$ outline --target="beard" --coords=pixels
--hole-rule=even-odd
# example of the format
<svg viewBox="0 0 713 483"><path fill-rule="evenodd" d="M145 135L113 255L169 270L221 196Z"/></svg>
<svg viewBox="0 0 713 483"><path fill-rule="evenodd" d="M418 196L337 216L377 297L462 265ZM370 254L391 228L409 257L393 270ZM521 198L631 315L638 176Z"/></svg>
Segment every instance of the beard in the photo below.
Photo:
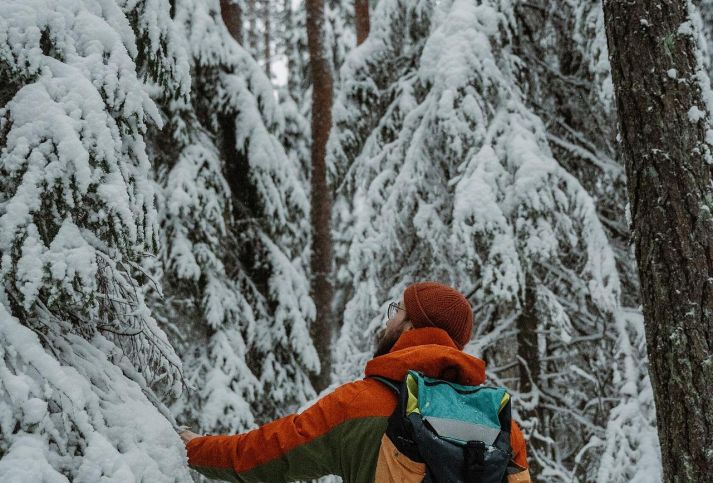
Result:
<svg viewBox="0 0 713 483"><path fill-rule="evenodd" d="M375 346L374 357L378 357L389 353L395 344L398 339L400 334L396 332L391 333L387 332L386 328L382 328L377 333L375 342Z"/></svg>

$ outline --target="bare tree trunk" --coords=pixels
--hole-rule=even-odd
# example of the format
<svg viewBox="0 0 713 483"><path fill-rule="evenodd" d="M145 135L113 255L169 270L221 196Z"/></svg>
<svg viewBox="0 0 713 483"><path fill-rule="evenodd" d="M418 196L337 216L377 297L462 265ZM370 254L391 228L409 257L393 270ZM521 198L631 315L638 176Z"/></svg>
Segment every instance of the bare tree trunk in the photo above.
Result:
<svg viewBox="0 0 713 483"><path fill-rule="evenodd" d="M294 62L294 58L292 54L296 48L291 41L291 34L295 28L294 14L292 10L292 0L284 0L283 8L285 15L283 22L284 24L285 31L289 33L288 39L285 44L285 53L288 76L287 77L287 85L289 94L294 98L297 91L297 76L296 71L297 67Z"/></svg>
<svg viewBox="0 0 713 483"><path fill-rule="evenodd" d="M369 7L369 0L354 0L357 45L359 45L365 41L368 36L370 30Z"/></svg>
<svg viewBox="0 0 713 483"><path fill-rule="evenodd" d="M518 356L521 358L520 363L520 384L519 388L521 392L531 392L534 386L538 386L541 372L538 351L538 321L535 309L535 293L533 287L527 286L525 293L525 299L522 311L516 320L518 351Z"/></svg>
<svg viewBox="0 0 713 483"><path fill-rule="evenodd" d="M525 298L522 311L516 320L517 336L517 354L519 358L519 392L524 393L531 393L534 387L539 387L540 382L541 368L539 357L538 340L538 317L535 309L536 295L531 283L525 289ZM543 424L542 415L537 409L530 411L520 409L521 417L526 420L532 418L539 424ZM539 474L542 469L534 459L530 468L530 473L533 478ZM547 445L535 439L531 439L530 445Z"/></svg>
<svg viewBox="0 0 713 483"><path fill-rule="evenodd" d="M324 37L324 0L306 0L307 15L306 23L311 76L313 86L311 123L312 135L311 211L312 239L311 269L312 273L311 290L316 306L316 319L311 328L311 332L321 363L321 373L314 378L313 384L318 391L328 386L330 378L331 367L330 346L333 322L333 316L331 308L333 289L331 278L332 267L331 218L331 192L327 184L325 159L327 142L331 125L332 91L332 80L329 62L325 54Z"/></svg>
<svg viewBox="0 0 713 483"><path fill-rule="evenodd" d="M221 16L230 34L238 43L242 44L243 40L242 35L242 12L237 0L220 0Z"/></svg>
<svg viewBox="0 0 713 483"><path fill-rule="evenodd" d="M665 481L678 482L710 481L713 470L713 216L713 190L711 186L710 147L705 140L710 128L710 116L703 101L700 82L709 80L697 78L697 48L694 37L686 31L691 28L687 0L664 0L653 2L646 0L604 0L605 22L620 125L620 147L625 161L634 241L640 279L651 377L655 398Z"/></svg>
<svg viewBox="0 0 713 483"><path fill-rule="evenodd" d="M258 51L258 42L257 21L256 0L247 0L248 20L248 42L250 53L255 57L257 57Z"/></svg>
<svg viewBox="0 0 713 483"><path fill-rule="evenodd" d="M272 7L270 0L263 0L263 7L264 39L264 55L265 61L264 68L268 79L272 79L271 72L271 5Z"/></svg>

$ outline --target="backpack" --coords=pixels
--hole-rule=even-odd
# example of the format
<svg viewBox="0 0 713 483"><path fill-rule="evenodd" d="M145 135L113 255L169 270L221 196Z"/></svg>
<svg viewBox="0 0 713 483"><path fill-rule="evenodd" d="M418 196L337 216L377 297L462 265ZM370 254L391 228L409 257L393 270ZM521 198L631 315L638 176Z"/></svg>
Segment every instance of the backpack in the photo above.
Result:
<svg viewBox="0 0 713 483"><path fill-rule="evenodd" d="M426 473L423 481L430 483L499 483L507 481L508 465L513 455L510 442L511 420L510 394L503 388L484 386L466 386L443 380L428 377L419 372L409 370L403 381L396 381L376 376L371 376L391 388L397 396L397 407L388 420L386 434L398 451L415 462L425 463Z"/></svg>

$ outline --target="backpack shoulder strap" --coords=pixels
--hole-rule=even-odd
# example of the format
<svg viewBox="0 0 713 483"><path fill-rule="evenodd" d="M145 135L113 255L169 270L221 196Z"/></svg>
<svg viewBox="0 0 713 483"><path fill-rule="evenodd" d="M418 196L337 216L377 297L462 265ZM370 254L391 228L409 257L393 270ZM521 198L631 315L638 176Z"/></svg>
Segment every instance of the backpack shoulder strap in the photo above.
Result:
<svg viewBox="0 0 713 483"><path fill-rule="evenodd" d="M400 394L400 382L395 380L379 376L369 376L369 377L378 381L384 384L392 390L396 395Z"/></svg>

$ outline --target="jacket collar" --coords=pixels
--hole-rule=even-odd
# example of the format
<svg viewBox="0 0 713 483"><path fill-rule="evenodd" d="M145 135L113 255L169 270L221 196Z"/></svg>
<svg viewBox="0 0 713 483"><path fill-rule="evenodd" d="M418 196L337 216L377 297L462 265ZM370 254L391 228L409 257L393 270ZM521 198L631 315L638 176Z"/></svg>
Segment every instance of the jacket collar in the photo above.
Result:
<svg viewBox="0 0 713 483"><path fill-rule="evenodd" d="M485 379L485 362L478 358L469 355L459 350L445 330L432 327L425 327L404 332L397 341L389 353L379 357L374 358L367 363L365 370L365 376L379 376L395 380L400 380L404 378L409 369L421 372L427 376L451 381L466 385L478 385L483 383Z"/></svg>

